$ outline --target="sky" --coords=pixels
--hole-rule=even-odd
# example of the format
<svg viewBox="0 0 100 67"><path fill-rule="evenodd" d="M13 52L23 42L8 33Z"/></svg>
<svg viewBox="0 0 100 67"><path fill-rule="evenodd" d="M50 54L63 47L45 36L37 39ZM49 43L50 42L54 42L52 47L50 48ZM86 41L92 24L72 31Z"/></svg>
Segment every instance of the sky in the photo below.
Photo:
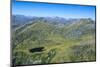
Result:
<svg viewBox="0 0 100 67"><path fill-rule="evenodd" d="M66 4L52 4L48 3L50 4L46 3L34 2L13 2L12 7L12 14L15 15L21 15L30 16L45 17L55 17L56 16L66 18L90 18L94 20L95 20L95 6L84 6L80 5Z"/></svg>

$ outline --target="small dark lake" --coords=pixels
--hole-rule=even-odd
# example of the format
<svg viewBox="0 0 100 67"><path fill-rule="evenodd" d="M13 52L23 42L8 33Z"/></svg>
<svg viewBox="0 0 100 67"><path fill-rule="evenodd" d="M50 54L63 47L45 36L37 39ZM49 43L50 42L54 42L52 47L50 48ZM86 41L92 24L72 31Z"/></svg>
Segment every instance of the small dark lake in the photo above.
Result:
<svg viewBox="0 0 100 67"><path fill-rule="evenodd" d="M29 49L29 52L33 53L36 52L40 52L44 51L44 47L39 47L35 48Z"/></svg>

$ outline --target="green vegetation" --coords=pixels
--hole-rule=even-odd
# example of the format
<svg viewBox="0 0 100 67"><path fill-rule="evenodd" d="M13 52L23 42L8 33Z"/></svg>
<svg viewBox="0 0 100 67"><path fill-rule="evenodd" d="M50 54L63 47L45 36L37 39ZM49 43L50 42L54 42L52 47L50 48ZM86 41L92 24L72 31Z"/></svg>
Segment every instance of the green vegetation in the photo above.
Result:
<svg viewBox="0 0 100 67"><path fill-rule="evenodd" d="M20 26L13 29L12 34L14 35L12 35L13 53L13 59L16 61L12 62L16 65L33 64L39 64L56 63L70 62L83 61L94 61L96 60L95 51L95 21L94 21L90 19L78 19L78 21L70 22L71 23L66 22L66 24L62 22L57 22L53 20L49 20L44 18L35 18L37 19L30 22L32 23L28 23ZM33 48L37 48L38 47L44 47L43 51L39 52L32 52L28 51Z"/></svg>

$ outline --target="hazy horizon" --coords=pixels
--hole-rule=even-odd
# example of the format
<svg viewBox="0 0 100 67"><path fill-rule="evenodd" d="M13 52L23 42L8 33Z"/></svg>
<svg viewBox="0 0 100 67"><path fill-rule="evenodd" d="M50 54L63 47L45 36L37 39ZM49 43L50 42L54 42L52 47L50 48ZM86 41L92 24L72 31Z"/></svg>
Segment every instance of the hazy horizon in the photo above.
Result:
<svg viewBox="0 0 100 67"><path fill-rule="evenodd" d="M31 17L36 17L40 18L38 17L49 18L57 18L55 17L66 19L66 20L73 19L90 19L94 21L96 20L91 18L87 17L89 18L84 17L80 18L69 18L57 16L32 16L26 15L16 14L12 14L13 17L13 15L16 16L23 16L33 18Z"/></svg>

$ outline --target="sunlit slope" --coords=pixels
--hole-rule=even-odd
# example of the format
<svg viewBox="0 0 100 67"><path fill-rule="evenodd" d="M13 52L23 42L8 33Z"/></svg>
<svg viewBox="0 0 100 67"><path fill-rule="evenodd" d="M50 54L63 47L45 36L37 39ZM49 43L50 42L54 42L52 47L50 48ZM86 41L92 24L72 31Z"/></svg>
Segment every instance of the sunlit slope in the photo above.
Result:
<svg viewBox="0 0 100 67"><path fill-rule="evenodd" d="M12 57L16 58L16 62L14 62L18 65L25 64L36 64L53 63L61 63L65 62L82 61L94 61L95 59L95 22L90 19L80 19L79 21L75 22L72 23L68 25L66 24L61 27L59 25L51 24L53 23L44 22L36 21L38 22L26 24L20 27L13 31L13 42L14 48L13 52L14 56ZM44 47L43 51L39 52L33 52L33 53L28 50L35 48L39 48L37 47Z"/></svg>

